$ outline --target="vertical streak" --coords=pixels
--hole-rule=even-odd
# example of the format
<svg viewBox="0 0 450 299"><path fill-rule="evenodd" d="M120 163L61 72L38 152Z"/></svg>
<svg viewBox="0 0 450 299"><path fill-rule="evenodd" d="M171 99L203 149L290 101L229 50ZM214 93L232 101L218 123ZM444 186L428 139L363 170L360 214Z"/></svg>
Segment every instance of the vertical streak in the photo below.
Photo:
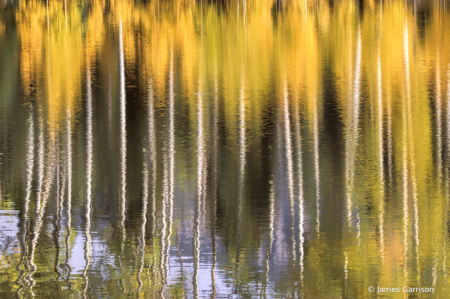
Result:
<svg viewBox="0 0 450 299"><path fill-rule="evenodd" d="M175 237L178 259L180 265L180 269L181 283L184 284L184 275L185 277L183 270L183 264L182 260L181 255L179 244L179 235L177 227L176 230L176 235Z"/></svg>
<svg viewBox="0 0 450 299"><path fill-rule="evenodd" d="M270 261L272 250L273 243L274 223L275 198L274 184L272 180L270 180L269 183L270 187L269 206L269 239L268 244L266 249L265 272L265 282L263 288L263 295L265 299L267 296L267 286L269 282Z"/></svg>
<svg viewBox="0 0 450 299"><path fill-rule="evenodd" d="M30 289L31 293L34 285L36 283L32 276L36 271L38 269L34 263L34 252L37 240L39 236L40 231L41 219L40 215L41 213L43 181L44 177L44 127L43 116L41 111L39 108L38 119L39 119L38 126L39 131L38 138L38 162L37 169L38 170L37 177L37 193L36 200L34 233L31 242L29 265L32 270L28 273L27 277L30 283Z"/></svg>
<svg viewBox="0 0 450 299"><path fill-rule="evenodd" d="M441 98L440 65L440 60L439 53L438 51L436 62L436 98L435 102L436 108L436 123L437 137L436 146L437 144L436 152L437 184L438 194L441 195L442 177L442 105ZM432 283L434 288L436 285L438 277L437 270L437 262L438 264L437 255L437 249L435 248L434 252L432 273L433 279Z"/></svg>
<svg viewBox="0 0 450 299"><path fill-rule="evenodd" d="M442 144L442 101L441 96L440 63L440 54L438 50L436 57L436 93L435 105L436 107L436 138L436 142L437 148L436 149L437 187L439 196L440 198L442 183L443 171ZM433 274L433 287L436 283L437 279L437 259L435 255L434 259ZM414 208L416 212L416 204ZM418 237L416 242L418 244ZM434 254L437 255L437 252Z"/></svg>
<svg viewBox="0 0 450 299"><path fill-rule="evenodd" d="M108 66L108 134L111 141L112 127L112 91L111 72L111 63L109 63Z"/></svg>
<svg viewBox="0 0 450 299"><path fill-rule="evenodd" d="M441 93L440 70L440 57L438 51L436 62L436 120L437 138L436 145L437 143L436 156L437 180L437 184L438 194L441 195L442 177L442 132L442 104ZM433 286L435 286L437 281L437 254L436 249L434 255L433 276Z"/></svg>
<svg viewBox="0 0 450 299"><path fill-rule="evenodd" d="M244 45L246 45L246 1L244 0L242 0L243 4L242 2L243 10L243 23L244 39Z"/></svg>
<svg viewBox="0 0 450 299"><path fill-rule="evenodd" d="M49 0L46 0L46 7L47 25L47 65L48 77L48 89L50 93L51 91L51 78L50 59L50 41L49 43L50 38L50 34L49 17L49 9L48 4Z"/></svg>
<svg viewBox="0 0 450 299"><path fill-rule="evenodd" d="M449 196L448 190L449 186L450 174L447 165L447 181L445 185L447 190L445 193L446 194L445 209L445 220L444 225L443 248L443 265L444 281L447 281L447 242L448 234L447 230L448 220ZM447 134L446 138L447 144L447 153L450 153L450 63L448 66L448 75L447 73L448 79L447 87L446 116L446 122Z"/></svg>
<svg viewBox="0 0 450 299"><path fill-rule="evenodd" d="M83 297L86 298L86 294L88 289L89 283L89 279L87 273L90 267L92 261L91 258L91 236L90 232L91 222L91 208L92 186L92 175L93 153L93 139L92 116L92 103L91 82L89 65L88 63L87 70L87 110L86 133L86 193L85 216L86 225L85 228L85 235L86 239L85 246L85 257L86 263L85 268L83 272L83 276L85 281L83 292Z"/></svg>
<svg viewBox="0 0 450 299"><path fill-rule="evenodd" d="M294 226L295 220L294 195L294 180L292 154L292 149L291 130L290 126L289 105L289 99L287 83L286 77L284 81L283 96L283 104L284 108L283 115L284 128L285 138L285 151L287 163L288 181L289 194L290 214L291 228L293 265L295 264L296 256L296 251L295 230Z"/></svg>
<svg viewBox="0 0 450 299"><path fill-rule="evenodd" d="M436 124L437 122L436 128L437 132L436 136L437 140L437 144L436 155L437 159L436 163L438 180L439 184L438 188L440 188L440 184L442 180L442 104L441 93L440 70L440 59L438 51L436 62L436 98L435 102L436 108Z"/></svg>
<svg viewBox="0 0 450 299"><path fill-rule="evenodd" d="M144 265L145 259L145 237L147 218L147 211L149 194L149 190L148 186L149 176L147 162L147 157L145 157L145 161L143 167L144 168L143 173L143 185L142 208L142 216L141 235L139 240L140 258L140 262L138 271L137 275L138 289L138 294L142 293L141 292L142 286L142 281L141 276Z"/></svg>
<svg viewBox="0 0 450 299"><path fill-rule="evenodd" d="M67 155L66 159L67 166L66 164L67 187L66 195L67 197L67 209L66 207L67 215L67 222L66 227L67 225L66 246L66 257L65 266L69 269L67 277L67 281L70 278L71 268L69 264L70 248L71 226L71 198L72 176L72 147L71 124L71 111L69 107L67 107L66 118L67 118L66 123L66 155Z"/></svg>
<svg viewBox="0 0 450 299"><path fill-rule="evenodd" d="M450 64L449 62L448 68L448 72L447 77L448 75L447 92L446 111L446 125L447 133L446 131L447 147L447 153L449 153L450 155ZM450 173L447 166L447 179L450 179Z"/></svg>
<svg viewBox="0 0 450 299"><path fill-rule="evenodd" d="M407 128L407 107L403 107L402 111L403 127L403 154L402 152L403 160L403 195L404 199L403 203L404 223L404 270L405 280L408 280L407 268L408 258L408 224L409 220L408 203L408 183L409 179L408 162L408 151ZM406 92L406 98L409 99L410 97L410 89L409 66L409 49L408 30L406 21L404 25L403 42L403 46L404 66L405 70ZM403 99L403 105L406 106L406 105Z"/></svg>
<svg viewBox="0 0 450 299"><path fill-rule="evenodd" d="M64 0L64 7L65 23L65 29L67 33L67 0Z"/></svg>
<svg viewBox="0 0 450 299"><path fill-rule="evenodd" d="M345 292L348 292L348 271L348 255L346 251L344 253L344 274L345 288Z"/></svg>
<svg viewBox="0 0 450 299"><path fill-rule="evenodd" d="M168 170L168 166L167 157L168 156L164 155L163 184L163 197L161 221L162 221L161 234L161 260L160 269L162 277L163 282L163 286L161 296L163 298L165 298L165 291L167 283L167 270L168 270L166 266L168 258L165 251L166 250L167 226L167 217L166 215L168 203L168 189L169 191L168 183L169 177Z"/></svg>
<svg viewBox="0 0 450 299"><path fill-rule="evenodd" d="M27 142L26 170L26 184L24 202L24 206L22 222L22 231L20 240L22 249L21 250L21 258L19 263L16 269L20 271L20 275L17 281L21 285L17 292L20 296L23 289L24 270L20 270L20 266L24 260L26 261L28 254L27 236L28 234L29 224L28 211L33 179L34 159L34 122L33 111L30 111L30 115L28 120L29 126ZM28 268L26 264L25 263L25 268Z"/></svg>
<svg viewBox="0 0 450 299"><path fill-rule="evenodd" d="M151 162L152 174L152 208L151 206L152 212L152 238L155 238L156 220L156 155L155 124L154 101L153 86L152 81L150 78L149 95L148 122L149 124L150 158ZM152 270L152 278L154 278L155 272L155 267L153 263Z"/></svg>
<svg viewBox="0 0 450 299"><path fill-rule="evenodd" d="M301 128L301 120L298 101L295 101L294 111L295 115L296 144L297 150L298 151L297 158L298 193L299 227L299 250L300 254L299 258L300 274L300 283L303 291L304 260L304 201L303 178L302 145Z"/></svg>
<svg viewBox="0 0 450 299"><path fill-rule="evenodd" d="M353 201L352 197L354 181L355 163L357 156L357 149L359 133L359 125L361 82L361 31L359 26L358 33L355 66L353 86L353 99L349 106L349 113L346 131L347 136L346 141L346 189L347 219L349 227L351 226ZM359 212L357 214L358 241L360 234Z"/></svg>
<svg viewBox="0 0 450 299"><path fill-rule="evenodd" d="M39 239L40 233L42 227L44 215L49 196L53 185L55 165L54 157L55 147L54 140L50 140L48 148L48 158L46 170L46 177L43 181L44 165L38 165L39 172L42 169L41 177L38 173L38 186L39 195L38 193L39 202L36 206L36 216L34 233L31 242L30 263L32 270L28 276L31 282L30 289L32 289L36 282L31 276L38 270L34 262L34 255L38 239ZM39 162L44 163L44 132L43 116L40 112L41 117L39 124L40 131L39 138L39 151L42 157L39 157Z"/></svg>
<svg viewBox="0 0 450 299"><path fill-rule="evenodd" d="M236 260L235 264L236 278L236 284L238 289L240 285L240 253L241 247L240 249L242 219L243 199L243 191L245 175L246 157L246 138L245 115L245 102L244 93L245 89L244 76L244 72L242 71L241 83L241 87L239 101L239 158L240 164L239 179L238 202L237 228L236 231Z"/></svg>
<svg viewBox="0 0 450 299"><path fill-rule="evenodd" d="M174 182L174 155L175 151L174 144L175 146L174 127L174 88L173 55L173 50L171 53L170 67L169 82L169 143L169 156L168 161L169 165L168 182L169 187L168 192L168 218L169 224L166 249L167 267L168 267L169 256L170 240L172 234L173 212ZM165 271L168 272L168 269Z"/></svg>
<svg viewBox="0 0 450 299"><path fill-rule="evenodd" d="M161 295L162 298L165 298L165 290L167 282L166 261L167 257L165 253L166 243L166 231L167 225L166 220L166 215L168 203L168 166L167 157L168 156L164 155L163 168L163 193L162 200L163 198L162 207L162 212L161 219L162 223L161 232L161 239L160 268L163 284ZM162 150L165 151L165 148Z"/></svg>
<svg viewBox="0 0 450 299"><path fill-rule="evenodd" d="M352 84L352 100L348 107L348 114L346 122L345 161L346 196L347 224L350 230L352 226L352 220L353 198L352 199L354 181L355 163L357 156L357 150L359 131L360 98L361 80L361 61L362 57L361 48L361 29L359 24L358 27L358 32L355 65L354 76ZM345 282L345 291L348 292L348 253L346 249L344 253L345 262L344 264ZM360 221L359 212L357 212L357 234L358 248L360 245Z"/></svg>
<svg viewBox="0 0 450 299"><path fill-rule="evenodd" d="M237 14L236 29L236 42L237 42L239 34L238 33L239 26L240 14L240 8L239 1L237 1Z"/></svg>
<svg viewBox="0 0 450 299"><path fill-rule="evenodd" d="M61 229L63 225L63 221L62 219L63 217L64 203L66 188L66 184L67 182L66 177L65 166L63 165L61 170L62 174L61 185L60 193L59 208L59 215L58 226L59 224L58 231L58 240L59 238ZM59 260L58 263L59 265Z"/></svg>
<svg viewBox="0 0 450 299"><path fill-rule="evenodd" d="M318 121L319 123L318 116L318 102L316 93L314 90L314 99L313 122L313 139L314 161L314 166L315 188L315 192L316 214L316 232L319 237L320 231L320 168L319 145L319 127Z"/></svg>
<svg viewBox="0 0 450 299"><path fill-rule="evenodd" d="M414 220L414 231L415 243L414 241L417 272L417 281L420 281L420 272L421 274L419 247L419 218L418 197L415 160L415 146L413 130L412 113L410 73L409 60L409 42L407 39L406 58L406 64L407 94L407 125L408 139L411 144L409 147L409 155L411 166L412 192L413 198ZM440 171L439 180L440 182L442 178L442 155L441 151L442 147L442 128L441 107L439 107L438 124L441 127L438 129L439 135L439 145L440 150L439 157L441 166L437 169ZM438 88L439 106L441 106L440 99L441 101L440 88L440 82L439 83ZM439 70L438 76L439 78L440 71Z"/></svg>
<svg viewBox="0 0 450 299"><path fill-rule="evenodd" d="M383 127L383 119L384 115L383 106L382 80L381 57L381 40L382 36L381 27L380 23L379 43L378 55L377 64L377 88L378 110L377 116L378 124L378 136L379 158L379 166L380 188L379 220L380 244L380 254L383 261L384 261L384 199L385 192L384 175L384 147L383 136L384 132ZM380 12L380 22L382 17L381 10Z"/></svg>
<svg viewBox="0 0 450 299"><path fill-rule="evenodd" d="M47 28L48 39L47 41L49 46L49 34L50 30L49 25L49 9L48 4L49 0L46 0L46 10L47 24ZM48 49L49 51L49 48Z"/></svg>
<svg viewBox="0 0 450 299"><path fill-rule="evenodd" d="M199 79L199 90L197 100L197 193L195 218L194 229L194 274L193 278L194 292L194 297L197 298L199 297L198 288L198 277L200 257L200 224L201 206L204 200L204 162L204 150L203 109L202 84L201 79Z"/></svg>
<svg viewBox="0 0 450 299"><path fill-rule="evenodd" d="M242 73L241 84L241 88L239 102L239 133L240 155L240 174L241 182L243 181L245 173L246 157L246 139L245 116L245 110L244 87L245 89L244 77ZM242 185L241 188L242 190Z"/></svg>
<svg viewBox="0 0 450 299"><path fill-rule="evenodd" d="M207 143L206 138L207 140L207 135L203 133L203 156L201 165L203 174L201 183L203 192L201 205L202 205L202 216L203 226L205 230L206 228L206 206L207 188L206 190L207 184L207 166L208 166L206 153L207 151L206 145ZM205 9L202 5L202 42L201 40L202 46L202 53L206 53L205 46L205 36L206 32L204 10ZM198 92L202 93L201 77L203 73L203 66L199 73L199 84L201 88ZM206 125L203 121L202 126ZM203 61L203 65L207 62ZM202 104L202 109L204 109L203 106L203 101ZM204 110L202 110L202 114L204 114ZM205 131L205 128L203 127L202 130ZM202 115L202 122L204 117Z"/></svg>
<svg viewBox="0 0 450 299"><path fill-rule="evenodd" d="M126 141L127 143L126 120L126 103L125 80L124 58L123 47L122 27L122 23L120 20L119 31L119 66L120 102L120 168L121 176L120 187L121 205L120 209L121 215L121 220L120 225L122 229L122 251L123 249L124 242L125 240L125 226L126 194L126 168L127 148Z"/></svg>
<svg viewBox="0 0 450 299"><path fill-rule="evenodd" d="M212 286L212 298L214 299L216 295L215 269L216 263L216 253L215 230L216 221L217 205L217 169L218 147L218 109L219 111L218 102L219 93L218 89L217 66L217 60L216 62L215 68L214 87L214 99L213 122L213 136L212 140L213 144L212 153L212 170L213 180L212 184L213 190L212 194L213 198L211 218L211 236L213 256L211 272Z"/></svg>
<svg viewBox="0 0 450 299"><path fill-rule="evenodd" d="M411 103L411 95L408 99L408 129L409 139L412 145L409 147L410 153L411 165L412 187L413 202L414 216L414 227L415 235L414 233L415 241L415 253L417 269L417 281L420 281L420 274L421 274L419 246L420 245L419 238L420 229L419 226L419 220L420 220L418 204L418 197L416 167L415 142L413 132L412 114Z"/></svg>
<svg viewBox="0 0 450 299"><path fill-rule="evenodd" d="M387 104L387 127L386 131L387 135L387 161L388 171L387 171L389 183L389 188L391 188L393 183L393 169L394 171L393 162L393 132L392 128L393 126L392 117L392 113L391 92L389 88L386 93L388 93L386 102Z"/></svg>
<svg viewBox="0 0 450 299"><path fill-rule="evenodd" d="M53 224L54 228L52 233L55 246L55 261L53 269L56 275L55 281L58 281L61 275L60 271L58 270L59 260L59 255L60 251L59 240L60 222L62 215L61 216L62 210L61 205L62 201L62 197L64 193L64 187L62 181L63 181L60 177L60 168L58 164L56 167L56 193L55 197L56 215L53 220ZM60 162L60 152L58 149L57 154L57 161ZM60 188L60 181L62 186Z"/></svg>
<svg viewBox="0 0 450 299"><path fill-rule="evenodd" d="M305 23L305 27L306 27L308 16L308 11L307 0L303 0L303 8Z"/></svg>

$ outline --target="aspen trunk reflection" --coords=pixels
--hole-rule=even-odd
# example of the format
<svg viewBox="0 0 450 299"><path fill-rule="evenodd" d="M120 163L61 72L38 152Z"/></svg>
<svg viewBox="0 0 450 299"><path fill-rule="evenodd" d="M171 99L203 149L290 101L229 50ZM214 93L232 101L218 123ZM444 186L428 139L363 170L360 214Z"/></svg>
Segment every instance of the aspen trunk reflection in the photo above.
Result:
<svg viewBox="0 0 450 299"><path fill-rule="evenodd" d="M120 22L119 27L119 75L120 97L119 102L120 108L120 185L119 185L121 221L120 226L122 230L122 241L121 245L123 251L124 242L126 237L125 234L126 201L126 175L127 153L127 147L126 143L127 141L126 118L126 102L125 79L125 73L123 45L122 26L122 22Z"/></svg>
<svg viewBox="0 0 450 299"><path fill-rule="evenodd" d="M93 142L92 111L92 101L91 82L89 65L88 64L87 75L87 94L86 105L87 109L86 126L87 127L86 132L86 184L85 223L85 236L86 240L85 247L85 259L86 263L84 268L83 275L85 282L83 293L84 299L88 295L89 281L88 273L90 266L92 262L91 256L92 252L92 240L90 231L91 229L91 207L92 185L92 178L93 156Z"/></svg>

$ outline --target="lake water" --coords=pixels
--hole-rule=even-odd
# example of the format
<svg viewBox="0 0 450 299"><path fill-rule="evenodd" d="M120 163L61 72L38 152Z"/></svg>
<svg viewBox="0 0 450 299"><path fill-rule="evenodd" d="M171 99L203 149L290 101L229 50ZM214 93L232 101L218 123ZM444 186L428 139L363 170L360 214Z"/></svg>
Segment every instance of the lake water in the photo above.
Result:
<svg viewBox="0 0 450 299"><path fill-rule="evenodd" d="M445 1L304 0L294 1L250 0L210 1L52 0L4 0L0 5L0 297L11 298L304 298L450 298L450 4Z"/></svg>

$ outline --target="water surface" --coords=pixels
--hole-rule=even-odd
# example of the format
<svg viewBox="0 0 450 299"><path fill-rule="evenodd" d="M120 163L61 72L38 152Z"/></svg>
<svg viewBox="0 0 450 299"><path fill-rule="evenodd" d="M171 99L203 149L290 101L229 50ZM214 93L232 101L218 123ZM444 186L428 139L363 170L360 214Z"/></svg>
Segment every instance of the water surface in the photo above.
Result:
<svg viewBox="0 0 450 299"><path fill-rule="evenodd" d="M382 297L377 288L399 288L400 292L384 295L398 298L449 298L450 210L450 13L447 1L268 1L124 1L6 1L0 4L0 288L1 297L74 298L353 298ZM427 287L433 293L403 293L403 287Z"/></svg>

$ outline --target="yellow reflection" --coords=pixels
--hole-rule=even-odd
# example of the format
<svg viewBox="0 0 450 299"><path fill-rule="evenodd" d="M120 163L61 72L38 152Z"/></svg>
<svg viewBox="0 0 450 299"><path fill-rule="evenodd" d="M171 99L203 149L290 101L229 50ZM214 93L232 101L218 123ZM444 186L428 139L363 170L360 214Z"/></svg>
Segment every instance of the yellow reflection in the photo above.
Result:
<svg viewBox="0 0 450 299"><path fill-rule="evenodd" d="M353 1L316 1L311 0L291 1L228 1L227 13L220 12L215 4L186 0L173 2L153 1L144 4L133 1L90 1L88 5L76 1L22 1L15 12L17 25L20 86L27 98L35 95L38 109L35 158L27 151L27 167L35 163L37 221L30 248L30 269L36 271L33 258L41 229L51 171L47 167L60 131L65 131L67 216L66 260L69 255L71 233L72 153L72 131L82 110L87 112L87 161L92 160L92 110L82 105L87 70L92 70L92 86L102 83L96 76L108 78L108 132L112 135L114 124L114 109L118 109L120 153L119 203L122 234L124 245L126 213L127 144L133 135L127 135L126 82L145 82L136 88L149 89L148 120L150 161L148 179L151 183L152 236L155 240L157 227L161 224L160 268L164 283L169 283L168 255L174 217L175 165L177 111L179 106L188 109L196 130L197 170L193 180L198 192L194 236L196 279L200 265L200 219L206 215L205 198L209 151L218 152L208 147L208 101L210 66L215 66L214 93L214 129L220 116L220 134L216 130L211 144L216 147L216 135L224 134L225 143L238 147L239 191L237 205L237 245L235 254L236 280L246 261L243 234L259 229L243 225L247 209L245 171L262 136L269 109L279 109L284 133L290 215L295 220L294 189L298 189L299 227L291 223L292 252L299 248L299 276L307 284L311 275L322 276L316 281L326 281L327 266L319 256L320 248L303 249L311 245L305 236L310 227L318 233L327 229L327 164L329 157L325 106L330 96L325 94L329 81L333 81L332 96L336 104L338 126L344 127L343 145L333 144L345 160L338 170L344 174L345 191L334 199L344 207L337 219L343 221L347 233L354 222L359 246L345 241L346 256L341 257L347 284L364 274L362 256L372 261L380 259L389 270L378 269L383 281L422 281L425 271L431 271L434 284L438 284L441 273L446 273L448 188L440 184L449 177L444 162L450 142L450 80L445 88L445 69L450 73L449 56L450 38L445 29L450 27L448 13L437 6L429 6L434 17L423 28L413 10L403 1L364 1L364 10ZM162 168L164 189L162 208L157 205L157 119L159 111L168 111L168 132ZM26 174L25 211L31 207L31 167ZM0 19L0 39L10 30ZM118 105L114 104L114 81L118 78ZM268 207L273 235L273 201ZM303 289L304 297L325 296ZM370 203L375 205L373 213L362 213ZM374 28L380 28L380 39L373 39ZM140 80L128 77L136 68ZM439 235L439 243L429 239L429 235ZM140 251L145 251L145 242L141 235ZM398 268L405 272L403 279L394 271ZM24 278L34 283L33 272ZM271 94L282 94L272 103ZM320 269L311 274L311 264ZM267 265L266 285L270 285ZM300 234L298 239L293 235L297 228ZM298 161L293 162L296 148ZM87 176L88 187L93 181ZM195 97L184 96L199 92Z"/></svg>

